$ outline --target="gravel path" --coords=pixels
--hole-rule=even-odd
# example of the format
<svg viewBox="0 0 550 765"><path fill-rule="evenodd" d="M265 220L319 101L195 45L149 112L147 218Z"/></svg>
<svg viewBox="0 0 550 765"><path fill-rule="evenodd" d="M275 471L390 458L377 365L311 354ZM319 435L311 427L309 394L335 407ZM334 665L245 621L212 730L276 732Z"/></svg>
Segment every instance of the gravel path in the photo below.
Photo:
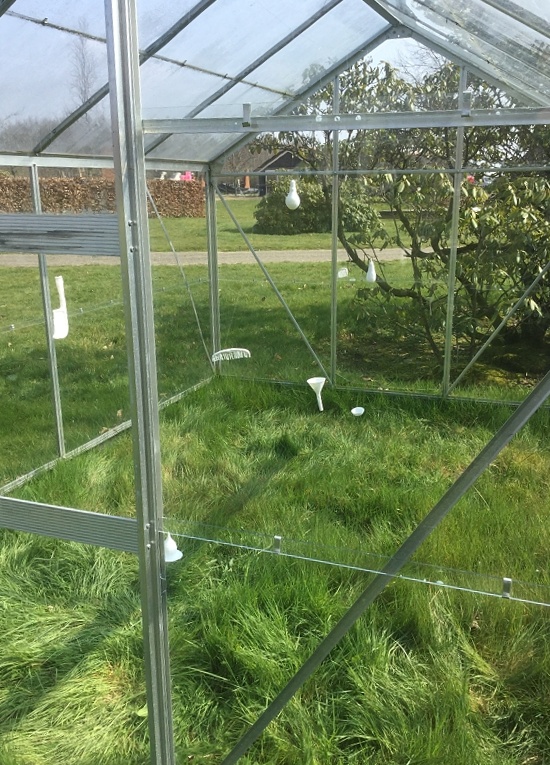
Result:
<svg viewBox="0 0 550 765"><path fill-rule="evenodd" d="M320 262L331 261L331 250L301 250L263 251L259 250L258 255L264 263L295 262ZM50 255L47 259L49 266L98 265L118 265L119 257L92 256ZM6 254L0 253L0 267L37 267L37 256L28 254ZM243 264L254 263L255 259L249 251L226 253L220 252L218 256L219 264ZM180 265L206 265L208 256L203 252L185 252L177 254ZM152 265L165 265L178 266L177 260L172 253L152 253ZM403 252L398 249L389 249L377 253L378 259L382 261L403 259ZM348 259L345 251L341 250L338 254L338 259L344 263Z"/></svg>

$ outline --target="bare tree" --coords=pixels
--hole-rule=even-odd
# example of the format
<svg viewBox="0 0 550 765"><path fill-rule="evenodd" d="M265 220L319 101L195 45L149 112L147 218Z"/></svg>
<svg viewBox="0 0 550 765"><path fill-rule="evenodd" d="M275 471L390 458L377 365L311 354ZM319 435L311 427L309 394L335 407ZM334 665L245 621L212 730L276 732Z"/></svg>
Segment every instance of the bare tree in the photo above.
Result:
<svg viewBox="0 0 550 765"><path fill-rule="evenodd" d="M72 40L71 55L71 62L72 66L71 81L71 88L78 106L87 101L94 92L97 78L96 73L96 58L88 40L85 35L79 35ZM82 18L79 21L79 27L84 33L86 30L86 20Z"/></svg>

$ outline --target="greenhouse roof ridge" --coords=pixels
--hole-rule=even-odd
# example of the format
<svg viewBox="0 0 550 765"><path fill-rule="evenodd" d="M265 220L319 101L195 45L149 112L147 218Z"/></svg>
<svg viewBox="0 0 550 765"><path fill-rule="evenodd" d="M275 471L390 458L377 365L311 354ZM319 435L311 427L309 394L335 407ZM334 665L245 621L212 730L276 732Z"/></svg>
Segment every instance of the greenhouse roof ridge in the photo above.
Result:
<svg viewBox="0 0 550 765"><path fill-rule="evenodd" d="M407 37L468 68L474 75L498 86L520 106L550 106L550 8L535 0L302 0L279 0L276 6L268 0L178 0L137 0L143 116L144 120L239 119L246 103L259 119L285 114L356 61L393 39ZM105 24L101 0L81 0L77 7L68 0L0 0L0 58L8 87L0 100L0 153L31 156L66 155L91 158L112 156ZM150 163L171 161L205 166L219 161L252 138L218 132L191 135L174 132L149 137L146 152Z"/></svg>

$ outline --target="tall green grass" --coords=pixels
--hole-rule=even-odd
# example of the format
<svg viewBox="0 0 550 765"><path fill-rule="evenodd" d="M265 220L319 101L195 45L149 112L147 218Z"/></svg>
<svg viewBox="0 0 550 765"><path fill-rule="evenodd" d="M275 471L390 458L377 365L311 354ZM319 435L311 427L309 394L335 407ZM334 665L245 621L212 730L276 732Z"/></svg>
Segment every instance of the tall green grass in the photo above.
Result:
<svg viewBox="0 0 550 765"><path fill-rule="evenodd" d="M267 705L367 584L370 573L221 544L263 541L268 549L275 534L282 536L282 550L339 563L389 556L507 417L508 408L325 390L325 413L318 413L312 391L222 378L163 411L161 432L166 528L176 534L211 535L220 545L176 536L185 557L167 569L175 733L179 762L217 763ZM543 764L549 757L550 646L547 609L400 579L389 586L242 760L249 765L311 763L490 765ZM5 762L48 765L64 760L80 765L147 762L147 742L136 560L120 553L4 532L0 549L2 611L0 736ZM450 567L466 570L471 587L486 573L537 582L548 600L549 482L548 412L540 412L417 553L414 571L429 571L420 564L437 566L437 577L452 582ZM18 491L20 497L133 516L131 439L125 435L46 473ZM349 410L355 403L366 407L362 418L353 418Z"/></svg>

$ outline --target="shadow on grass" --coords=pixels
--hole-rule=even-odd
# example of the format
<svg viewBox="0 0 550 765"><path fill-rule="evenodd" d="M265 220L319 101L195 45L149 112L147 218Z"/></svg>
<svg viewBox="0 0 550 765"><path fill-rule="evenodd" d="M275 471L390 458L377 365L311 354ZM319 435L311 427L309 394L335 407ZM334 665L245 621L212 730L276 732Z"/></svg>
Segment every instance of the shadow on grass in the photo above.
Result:
<svg viewBox="0 0 550 765"><path fill-rule="evenodd" d="M78 610L80 605L89 606L89 603L74 603L74 615L67 613L66 618L55 625L59 632L59 642L52 651L52 640L42 643L39 652L33 651L37 641L37 635L28 634L33 647L24 647L22 657L10 671L11 675L16 674L9 683L6 678L3 684L5 688L4 697L0 705L0 733L5 733L19 726L25 718L31 715L42 706L49 693L69 678L79 665L85 663L91 654L98 653L108 640L120 628L128 624L140 608L139 597L128 593L116 595L107 595L93 618L66 641L61 640L64 628L63 623L82 617ZM29 623L29 633L40 624L40 615L37 615L35 624ZM50 606L53 613L57 610L55 606ZM98 665L102 662L102 658L98 656ZM25 658L26 650L29 655Z"/></svg>

